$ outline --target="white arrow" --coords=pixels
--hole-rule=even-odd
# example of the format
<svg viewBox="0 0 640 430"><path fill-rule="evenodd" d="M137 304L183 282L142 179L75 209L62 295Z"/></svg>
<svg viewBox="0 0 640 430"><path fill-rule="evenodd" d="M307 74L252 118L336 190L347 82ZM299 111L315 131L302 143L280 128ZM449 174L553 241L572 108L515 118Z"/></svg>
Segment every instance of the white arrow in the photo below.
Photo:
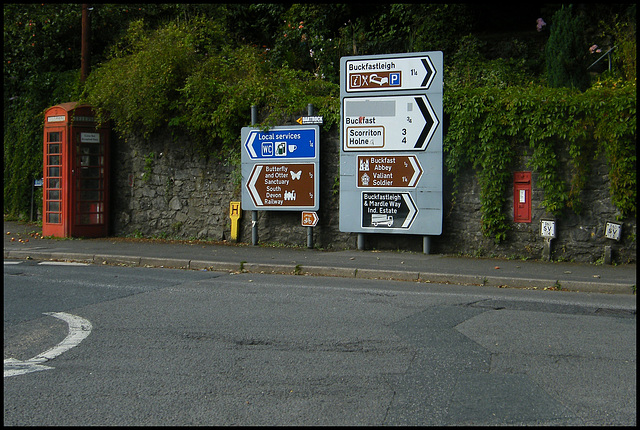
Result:
<svg viewBox="0 0 640 430"><path fill-rule="evenodd" d="M409 182L408 187L412 187L416 186L418 180L421 176L423 172L420 164L418 160L415 156L410 156L409 159L412 165L414 172L414 173Z"/></svg>
<svg viewBox="0 0 640 430"><path fill-rule="evenodd" d="M69 328L69 332L65 339L54 347L26 361L22 361L10 358L4 360L4 377L15 376L32 372L52 369L54 368L41 364L53 359L63 353L76 346L90 334L92 329L91 323L86 319L73 315L61 312L54 313L48 312L44 315L49 315L67 322Z"/></svg>
<svg viewBox="0 0 640 430"><path fill-rule="evenodd" d="M253 147L253 140L254 142L256 135L258 134L252 131L249 136L245 145L249 153L251 158L253 159L257 158L257 155Z"/></svg>
<svg viewBox="0 0 640 430"><path fill-rule="evenodd" d="M250 176L247 187L251 196L254 201L255 206L262 206L263 204L258 191L255 187L255 185L262 169L263 165L255 165Z"/></svg>
<svg viewBox="0 0 640 430"><path fill-rule="evenodd" d="M418 210L413 201L409 193L402 193L403 198L409 209L409 212L402 225L401 228L409 228L411 225L418 212Z"/></svg>
<svg viewBox="0 0 640 430"><path fill-rule="evenodd" d="M23 362L12 358L4 359L4 377L13 376L39 371L53 369L52 367L46 366L31 362L29 359Z"/></svg>

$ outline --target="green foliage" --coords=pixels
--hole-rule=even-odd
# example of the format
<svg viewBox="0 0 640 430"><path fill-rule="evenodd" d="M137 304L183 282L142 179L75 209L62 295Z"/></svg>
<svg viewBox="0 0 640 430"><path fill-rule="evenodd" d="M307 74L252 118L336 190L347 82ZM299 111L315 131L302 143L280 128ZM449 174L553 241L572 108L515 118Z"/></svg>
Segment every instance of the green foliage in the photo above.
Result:
<svg viewBox="0 0 640 430"><path fill-rule="evenodd" d="M490 87L457 89L444 93L445 112L450 116L450 124L444 140L445 164L454 181L454 203L457 192L457 181L462 171L471 167L479 172L481 191L483 233L498 242L505 239L509 224L504 214L507 192L516 155L512 149L516 141L527 141L531 150L529 165L537 174L537 184L545 193L540 206L558 217L568 208L577 213L581 210L580 193L588 178L590 163L593 158L604 152L610 167L609 177L612 203L617 207L621 218L636 215L636 96L634 83L611 88L605 85L597 86L583 93L567 89L554 89L530 86L499 89ZM565 151L571 162L565 163L559 157ZM572 178L567 184L562 177L567 170Z"/></svg>
<svg viewBox="0 0 640 430"><path fill-rule="evenodd" d="M524 59L510 59L499 58L492 60L487 60L482 53L487 45L472 34L459 39L459 48L445 67L446 78L444 83L447 91L459 88L480 87L504 88L515 85L524 85L531 82L533 78L526 68Z"/></svg>
<svg viewBox="0 0 640 430"><path fill-rule="evenodd" d="M110 116L119 134L124 137L139 133L146 137L159 128L168 125L187 132L195 138L198 150L204 155L215 155L226 160L239 160L239 148L238 141L241 127L247 125L252 104L260 106L264 110L265 125L276 125L288 116L305 109L308 103L313 103L319 114L325 116L325 126L330 127L338 122L339 108L336 104L339 87L316 78L311 73L285 67L273 68L262 50L249 46L232 47L221 43L221 33L216 25L193 20L188 23L172 23L154 32L143 31L139 22L134 22L113 59L103 64L93 72L86 86L86 101L96 107L101 114Z"/></svg>
<svg viewBox="0 0 640 430"><path fill-rule="evenodd" d="M589 87L589 77L587 71L587 62L586 58L588 47L584 40L583 33L584 23L577 17L573 16L572 6L565 8L564 6L553 15L551 26L551 33L545 48L545 55L548 84L554 88L566 87L584 90Z"/></svg>
<svg viewBox="0 0 640 430"><path fill-rule="evenodd" d="M102 119L111 116L114 120L115 130L122 136L139 135L146 137L160 126L167 124L171 114L175 112L176 107L174 101L178 96L177 88L182 87L192 67L199 58L197 54L198 46L206 37L211 37L211 33L203 34L202 29L209 30L201 19L188 24L172 23L155 32L149 33L143 30L141 21L133 21L125 38L127 42L124 48L119 48L115 58L102 64L93 71L87 81L85 101L94 106Z"/></svg>
<svg viewBox="0 0 640 430"><path fill-rule="evenodd" d="M239 147L238 143L240 128L248 124L251 106L256 105L262 109L263 125L271 126L280 124L290 116L306 109L307 103L312 103L319 114L325 116L325 127L330 127L339 121L339 108L335 102L338 98L339 87L316 78L310 73L285 67L272 70L260 50L246 46L233 50L226 50L218 56L212 56L200 65L186 81L185 85L181 90L182 114L174 119L173 124L184 126L192 134L202 137L199 142L199 147L202 153L222 152L223 158L239 157Z"/></svg>
<svg viewBox="0 0 640 430"><path fill-rule="evenodd" d="M154 152L150 152L145 158L144 171L142 175L142 179L146 182L148 182L151 178L151 177L153 170L153 163L155 158L155 154Z"/></svg>
<svg viewBox="0 0 640 430"><path fill-rule="evenodd" d="M635 22L616 22L613 32L613 36L616 48L613 52L613 69L624 81L631 81L636 79L636 68L637 48Z"/></svg>

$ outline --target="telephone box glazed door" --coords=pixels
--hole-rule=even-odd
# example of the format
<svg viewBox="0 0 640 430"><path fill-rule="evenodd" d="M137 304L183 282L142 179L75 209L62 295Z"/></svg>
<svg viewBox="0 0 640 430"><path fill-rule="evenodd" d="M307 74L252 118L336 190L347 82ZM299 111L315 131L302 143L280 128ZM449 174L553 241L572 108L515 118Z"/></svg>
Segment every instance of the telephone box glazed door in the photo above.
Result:
<svg viewBox="0 0 640 430"><path fill-rule="evenodd" d="M73 161L72 174L72 195L73 207L72 214L73 236L106 236L108 191L107 173L106 131L102 130L80 129L74 129L72 138L73 144L72 157Z"/></svg>
<svg viewBox="0 0 640 430"><path fill-rule="evenodd" d="M96 126L95 116L90 106L73 103L66 103L49 108L45 113L44 146L43 235L63 237L99 237L108 235L109 188L109 126Z"/></svg>

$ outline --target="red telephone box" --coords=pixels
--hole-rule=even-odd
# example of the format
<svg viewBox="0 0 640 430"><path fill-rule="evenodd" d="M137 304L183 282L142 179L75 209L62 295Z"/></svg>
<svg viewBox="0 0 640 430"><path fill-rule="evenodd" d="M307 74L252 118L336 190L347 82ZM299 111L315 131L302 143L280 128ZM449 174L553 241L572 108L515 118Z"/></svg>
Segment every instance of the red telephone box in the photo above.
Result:
<svg viewBox="0 0 640 430"><path fill-rule="evenodd" d="M108 124L97 125L95 114L90 106L71 102L50 107L45 112L44 128L43 189L43 236L70 237L100 237L108 235L109 192L109 156L110 130Z"/></svg>

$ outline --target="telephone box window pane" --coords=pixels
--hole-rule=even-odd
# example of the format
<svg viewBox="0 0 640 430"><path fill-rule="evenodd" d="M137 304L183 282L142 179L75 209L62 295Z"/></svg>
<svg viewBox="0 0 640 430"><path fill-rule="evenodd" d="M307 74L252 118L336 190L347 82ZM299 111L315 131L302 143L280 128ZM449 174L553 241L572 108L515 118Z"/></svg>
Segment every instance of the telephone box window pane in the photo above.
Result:
<svg viewBox="0 0 640 430"><path fill-rule="evenodd" d="M60 177L60 167L49 167L48 170L48 176L51 177Z"/></svg>
<svg viewBox="0 0 640 430"><path fill-rule="evenodd" d="M97 201L101 201L103 197L103 193L100 191L87 190L84 190L80 191L80 198L81 200L90 201L92 200Z"/></svg>
<svg viewBox="0 0 640 430"><path fill-rule="evenodd" d="M102 224L103 222L103 218L102 214L94 213L91 214L85 213L78 215L79 224L86 224L84 225L93 224Z"/></svg>
<svg viewBox="0 0 640 430"><path fill-rule="evenodd" d="M47 211L54 212L60 211L60 202L58 201L49 201L51 202L47 202Z"/></svg>
<svg viewBox="0 0 640 430"><path fill-rule="evenodd" d="M58 178L52 178L48 179L48 188L51 189L61 188L60 183L60 179Z"/></svg>
<svg viewBox="0 0 640 430"><path fill-rule="evenodd" d="M86 180L80 180L79 187L79 188L87 190L91 190L100 189L100 182L99 180L89 179L90 180L84 179Z"/></svg>
<svg viewBox="0 0 640 430"><path fill-rule="evenodd" d="M100 178L101 169L97 167L82 167L79 172L80 172L80 177L83 178Z"/></svg>
<svg viewBox="0 0 640 430"><path fill-rule="evenodd" d="M61 145L59 144L49 144L48 147L48 153L51 154L57 154L61 153Z"/></svg>
<svg viewBox="0 0 640 430"><path fill-rule="evenodd" d="M61 132L48 132L48 142L61 142Z"/></svg>
<svg viewBox="0 0 640 430"><path fill-rule="evenodd" d="M103 145L99 144L87 144L83 143L82 145L78 145L77 148L77 153L83 155L99 155L102 153L102 149Z"/></svg>
<svg viewBox="0 0 640 430"><path fill-rule="evenodd" d="M104 204L97 202L79 202L76 206L76 218L80 224L99 224L103 223L103 210Z"/></svg>
<svg viewBox="0 0 640 430"><path fill-rule="evenodd" d="M98 213L102 212L103 204L99 202L81 202L77 203L77 212L80 213Z"/></svg>
<svg viewBox="0 0 640 430"><path fill-rule="evenodd" d="M47 213L47 222L52 223L59 223L60 221L60 214L58 213Z"/></svg>
<svg viewBox="0 0 640 430"><path fill-rule="evenodd" d="M99 156L94 156L82 155L84 156L80 156L80 166L101 166L103 163L103 157Z"/></svg>
<svg viewBox="0 0 640 430"><path fill-rule="evenodd" d="M48 190L48 194L47 199L50 200L59 200L60 198L60 191L58 190Z"/></svg>
<svg viewBox="0 0 640 430"><path fill-rule="evenodd" d="M59 155L52 155L48 156L48 165L61 165L61 156Z"/></svg>

